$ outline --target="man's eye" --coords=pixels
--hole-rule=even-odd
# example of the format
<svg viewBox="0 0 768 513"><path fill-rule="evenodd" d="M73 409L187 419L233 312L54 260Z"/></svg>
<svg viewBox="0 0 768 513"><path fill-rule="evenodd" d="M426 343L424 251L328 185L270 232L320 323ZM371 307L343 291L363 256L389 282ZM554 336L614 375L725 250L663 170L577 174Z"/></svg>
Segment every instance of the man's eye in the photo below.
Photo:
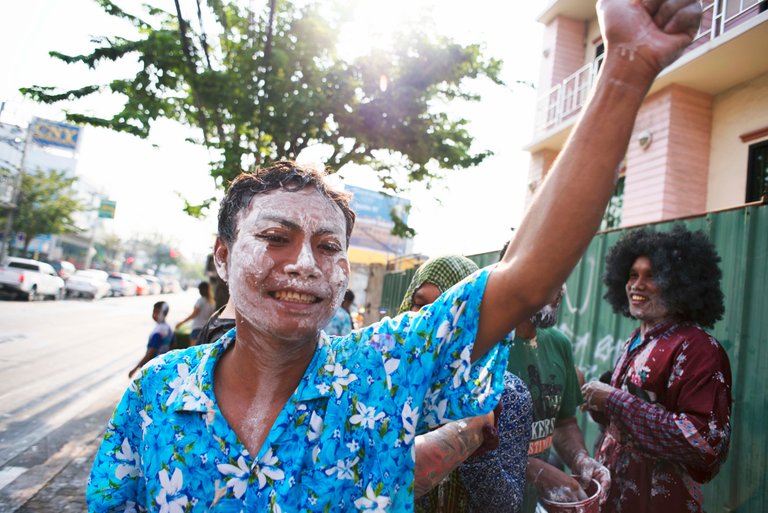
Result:
<svg viewBox="0 0 768 513"><path fill-rule="evenodd" d="M269 234L260 234L256 237L267 241L271 243L287 243L288 239L281 235L267 233Z"/></svg>
<svg viewBox="0 0 768 513"><path fill-rule="evenodd" d="M340 245L339 244L331 243L325 243L320 245L320 249L324 250L325 251L333 253L337 253L341 251L342 249Z"/></svg>

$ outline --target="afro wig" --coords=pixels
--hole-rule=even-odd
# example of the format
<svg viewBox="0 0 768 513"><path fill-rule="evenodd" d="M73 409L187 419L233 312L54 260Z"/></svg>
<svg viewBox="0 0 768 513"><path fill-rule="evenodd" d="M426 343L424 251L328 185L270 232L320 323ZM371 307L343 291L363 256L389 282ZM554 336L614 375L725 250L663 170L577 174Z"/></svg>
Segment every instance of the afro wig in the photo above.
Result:
<svg viewBox="0 0 768 513"><path fill-rule="evenodd" d="M631 267L638 257L645 256L650 260L655 280L661 291L663 300L671 315L681 321L696 323L709 329L724 315L723 294L720 287L721 271L718 265L720 259L707 235L701 231L692 232L677 224L668 232L655 232L645 228L632 231L623 236L608 252L603 280L607 290L603 297L612 307L615 312L631 317L625 288Z"/></svg>

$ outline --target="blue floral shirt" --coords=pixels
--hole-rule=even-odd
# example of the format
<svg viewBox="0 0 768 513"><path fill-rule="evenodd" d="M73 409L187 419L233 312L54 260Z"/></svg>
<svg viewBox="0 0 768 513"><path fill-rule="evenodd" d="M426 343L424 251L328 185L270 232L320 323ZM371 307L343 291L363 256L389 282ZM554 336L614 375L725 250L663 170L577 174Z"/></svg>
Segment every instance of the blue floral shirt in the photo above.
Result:
<svg viewBox="0 0 768 513"><path fill-rule="evenodd" d="M494 407L503 389L508 350L502 343L471 365L470 356L477 329L480 303L489 271L481 269L420 311L385 320L344 337L320 337L316 353L290 400L278 416L257 456L250 455L217 407L213 386L213 372L218 359L234 341L235 329L214 343L171 352L150 362L126 392L109 423L88 482L87 497L89 511L230 512L250 511L269 512L326 511L400 512L413 510L414 437L449 420L487 413Z"/></svg>

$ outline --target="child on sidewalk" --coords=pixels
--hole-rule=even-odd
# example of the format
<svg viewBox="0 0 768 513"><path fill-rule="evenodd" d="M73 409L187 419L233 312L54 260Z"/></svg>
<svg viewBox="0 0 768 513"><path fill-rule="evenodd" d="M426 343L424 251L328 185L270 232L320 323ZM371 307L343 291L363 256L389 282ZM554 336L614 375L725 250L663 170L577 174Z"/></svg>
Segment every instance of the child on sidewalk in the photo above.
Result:
<svg viewBox="0 0 768 513"><path fill-rule="evenodd" d="M146 363L156 356L164 353L168 351L173 337L173 332L170 326L165 320L170 308L167 303L163 301L158 301L153 306L152 318L156 321L156 325L150 334L147 345L147 350L145 354L139 362L129 373L129 378Z"/></svg>

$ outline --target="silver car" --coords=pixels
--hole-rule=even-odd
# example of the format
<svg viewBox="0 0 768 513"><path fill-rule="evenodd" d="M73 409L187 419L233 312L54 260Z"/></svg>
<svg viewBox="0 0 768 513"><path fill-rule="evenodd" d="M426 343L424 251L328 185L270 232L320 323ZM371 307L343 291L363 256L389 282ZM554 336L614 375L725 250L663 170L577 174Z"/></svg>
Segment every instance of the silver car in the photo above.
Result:
<svg viewBox="0 0 768 513"><path fill-rule="evenodd" d="M85 297L95 299L99 299L107 295L110 291L110 285L107 279L109 275L104 271L92 269L86 270L78 270L66 281L66 291L67 297Z"/></svg>

